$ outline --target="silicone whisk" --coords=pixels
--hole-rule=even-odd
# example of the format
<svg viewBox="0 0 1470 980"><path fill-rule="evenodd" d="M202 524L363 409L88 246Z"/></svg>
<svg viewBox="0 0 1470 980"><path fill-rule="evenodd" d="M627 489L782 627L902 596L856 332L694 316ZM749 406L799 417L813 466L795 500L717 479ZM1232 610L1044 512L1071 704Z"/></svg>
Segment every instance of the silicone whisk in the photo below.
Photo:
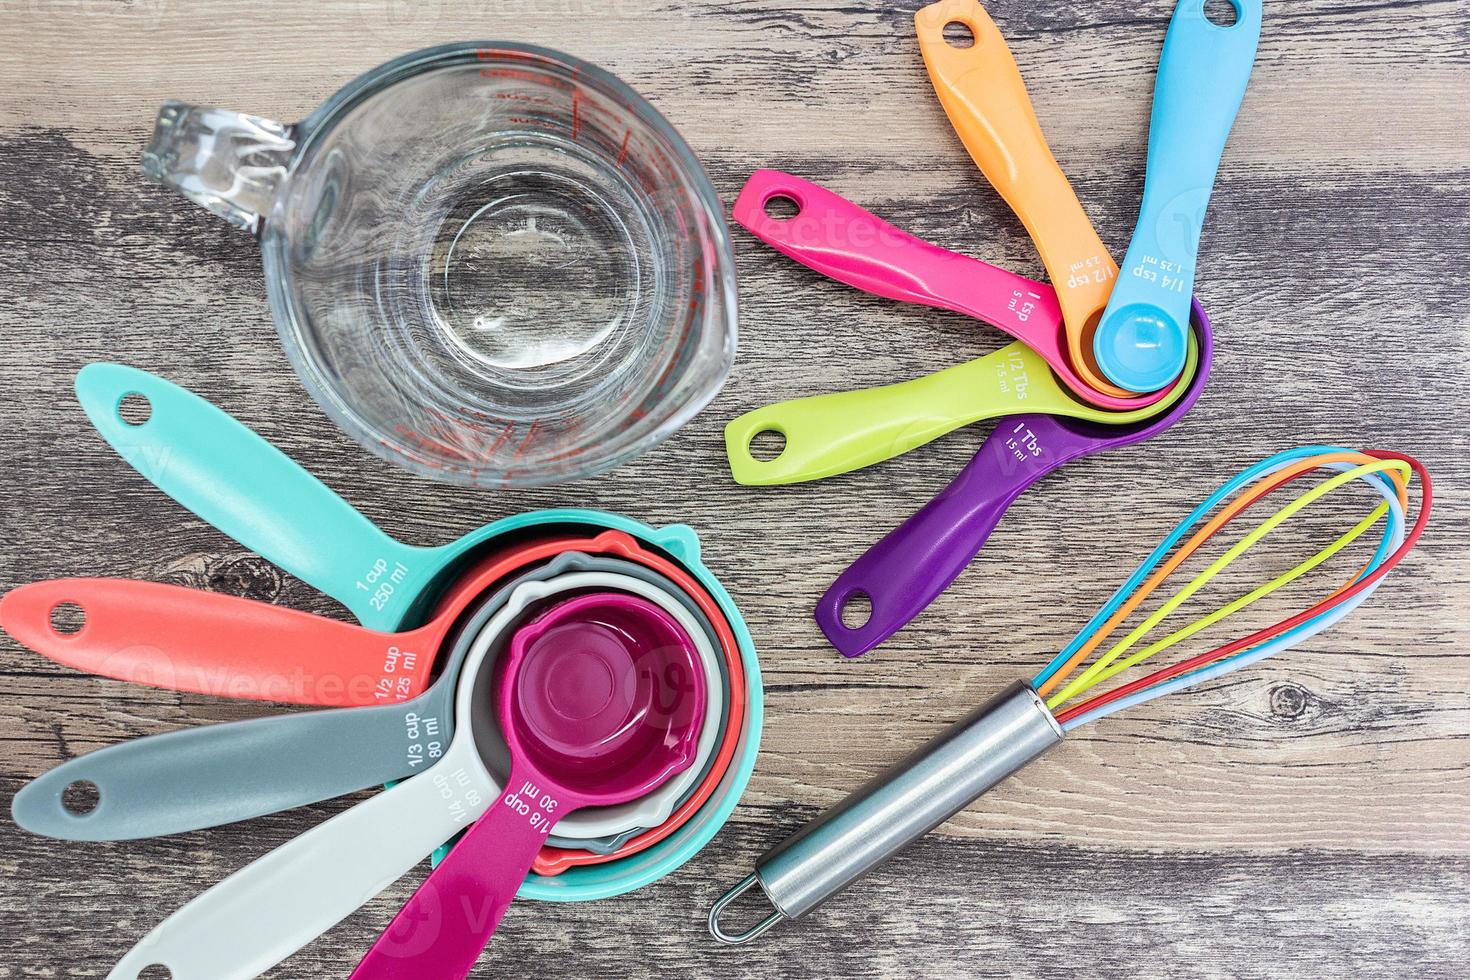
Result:
<svg viewBox="0 0 1470 980"><path fill-rule="evenodd" d="M708 920L714 937L730 944L747 943L779 922L804 915L1063 740L1067 732L1112 713L1215 678L1295 646L1341 620L1366 599L1423 534L1432 506L1430 477L1417 459L1402 453L1314 445L1277 454L1244 471L1217 489L1177 526L1031 683L1017 682L766 853L753 872L715 903ZM1137 649L1146 635L1198 593L1203 586L1253 546L1324 497L1360 480L1368 483L1384 500L1336 539L1309 558L1159 640ZM1095 687L1230 616L1325 563L1382 522L1382 537L1366 564L1328 595L1289 618L1096 695ZM1084 667L1087 657L1200 547L1256 503L1281 488L1324 468L1333 474L1275 511L1175 592L1134 629ZM751 928L731 933L720 920L732 901L758 884L774 910ZM1418 476L1421 499L1412 526L1408 525L1409 485Z"/></svg>
<svg viewBox="0 0 1470 980"><path fill-rule="evenodd" d="M1339 447L1309 447L1275 455L1228 481L1179 524L1057 656L1032 681L1065 730L1226 673L1297 644L1338 621L1366 598L1385 574L1415 544L1428 517L1432 495L1430 480L1420 463L1405 454L1374 451L1357 452ZM1247 550L1316 501L1358 479L1366 479L1386 495L1384 501L1327 547L1270 581L1151 644L1138 648L1141 639ZM1262 631L1156 671L1109 692L1077 700L1100 685L1309 572L1372 528L1385 514L1389 517L1378 547L1363 570L1307 610ZM1248 508L1277 489L1324 467L1342 471L1287 503L1222 554L1133 629L1083 668L1083 663L1153 591L1208 540ZM1414 526L1406 532L1403 525L1408 483L1416 473L1420 478L1422 500ZM1248 487L1206 521L1204 516L1249 482ZM1206 523L1166 559L1170 550L1201 520Z"/></svg>

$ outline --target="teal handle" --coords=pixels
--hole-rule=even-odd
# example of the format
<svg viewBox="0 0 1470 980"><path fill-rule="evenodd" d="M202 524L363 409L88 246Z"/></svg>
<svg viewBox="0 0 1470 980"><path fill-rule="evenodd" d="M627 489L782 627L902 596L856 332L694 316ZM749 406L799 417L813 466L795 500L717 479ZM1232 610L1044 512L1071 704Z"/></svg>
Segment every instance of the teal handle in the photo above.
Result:
<svg viewBox="0 0 1470 980"><path fill-rule="evenodd" d="M1178 376L1185 364L1190 306L1203 221L1223 151L1251 75L1261 28L1262 0L1233 0L1237 22L1224 28L1210 22L1204 14L1204 0L1181 0L1171 20L1159 62L1150 126L1145 184L1139 218L1116 284L1093 340L1098 364L1111 382L1131 392L1153 392Z"/></svg>
<svg viewBox="0 0 1470 980"><path fill-rule="evenodd" d="M431 579L441 563L433 561L433 549L415 548L392 539L326 486L254 432L196 394L146 372L119 364L96 363L85 366L76 378L76 396L98 432L134 469L181 505L243 545L347 606L365 627L390 631L399 624L401 609ZM147 401L147 420L135 425L122 416L123 401L138 395Z"/></svg>

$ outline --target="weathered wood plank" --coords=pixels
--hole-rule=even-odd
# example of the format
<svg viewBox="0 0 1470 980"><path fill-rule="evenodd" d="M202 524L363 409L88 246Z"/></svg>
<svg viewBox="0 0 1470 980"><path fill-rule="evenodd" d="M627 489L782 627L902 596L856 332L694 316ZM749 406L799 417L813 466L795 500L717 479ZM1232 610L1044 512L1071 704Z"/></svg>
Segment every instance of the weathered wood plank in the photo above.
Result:
<svg viewBox="0 0 1470 980"><path fill-rule="evenodd" d="M589 905L524 905L512 910L496 937L495 956L474 973L484 977L597 976L644 977L1048 977L1070 972L1093 977L1459 976L1469 933L1462 908L1470 898L1470 863L1417 855L1368 856L1295 850L1273 855L1097 849L1045 842L990 845L931 837L800 923L783 925L751 946L735 950L717 946L705 935L704 909L774 838L773 829L735 824L679 875L633 895ZM293 834L299 821L276 817L254 822L254 839L201 834L129 845L75 845L98 872L83 879L89 916L60 914L45 902L24 903L9 915L14 939L0 976L100 977L164 909L187 900L200 886ZM402 882L269 974L282 978L343 976L411 891ZM33 837L8 848L0 864L8 875L48 880L57 874L53 854ZM767 814L775 823L794 826L814 812L808 807L783 807Z"/></svg>
<svg viewBox="0 0 1470 980"><path fill-rule="evenodd" d="M902 379L996 349L1000 335L961 317L894 305L822 280L736 231L743 309L741 360L721 398L674 440L612 475L561 488L493 494L432 485L362 453L306 397L277 345L252 244L136 173L157 102L174 96L294 119L358 71L429 42L508 35L574 51L613 69L656 102L695 145L727 201L756 166L778 166L822 182L919 235L1034 276L1043 271L1019 224L975 172L935 103L911 36L912 3L464 4L214 0L195 4L35 1L0 10L0 223L0 381L14 408L0 435L0 588L63 574L125 575L244 593L335 616L343 611L184 513L125 465L91 431L69 392L74 371L92 359L123 359L197 389L281 446L396 536L431 544L524 508L580 504L700 529L708 562L736 594L760 644L769 697L767 739L753 785L730 827L680 875L636 895L590 906L517 910L483 975L531 975L544 951L577 944L567 975L1162 976L1461 976L1470 939L1470 687L1464 680L1470 625L1470 460L1466 262L1470 260L1470 25L1459 2L1269 3L1258 67L1213 199L1199 287L1222 344L1210 390L1184 423L1144 446L1073 464L1020 498L972 569L907 630L860 663L836 658L810 619L811 604L843 566L942 487L981 441L983 425L871 470L804 487L743 489L728 481L719 427L736 413L786 396ZM1241 466L1284 446L1317 441L1401 447L1423 456L1439 480L1438 516L1421 549L1354 618L1275 663L1085 730L827 910L743 953L721 950L703 936L703 908L768 845L1000 686L1044 662L1180 515ZM114 845L57 844L0 824L0 911L6 918L0 976L100 976L141 933L200 889L345 803L173 839ZM989 6L1012 43L1051 141L1105 239L1121 253L1137 208L1153 61L1172 5L1163 0L1122 8L1009 0ZM61 759L133 736L276 710L86 678L34 655L0 638L0 801ZM343 975L412 884L405 883L274 972L282 977ZM1200 600L1223 597L1325 541L1329 515L1359 514L1366 498L1351 494ZM1257 626L1300 604L1300 590L1245 617Z"/></svg>

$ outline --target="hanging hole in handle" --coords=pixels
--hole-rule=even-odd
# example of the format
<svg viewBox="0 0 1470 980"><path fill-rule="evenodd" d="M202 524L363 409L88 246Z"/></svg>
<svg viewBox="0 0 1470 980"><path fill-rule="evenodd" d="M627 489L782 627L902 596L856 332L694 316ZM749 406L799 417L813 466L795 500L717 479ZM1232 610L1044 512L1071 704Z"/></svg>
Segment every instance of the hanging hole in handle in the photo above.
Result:
<svg viewBox="0 0 1470 980"><path fill-rule="evenodd" d="M1222 28L1229 28L1235 26L1243 16L1244 12L1239 5L1238 0L1205 0L1204 7L1204 16L1214 26Z"/></svg>
<svg viewBox="0 0 1470 980"><path fill-rule="evenodd" d="M751 437L747 450L753 459L759 462L771 462L777 459L786 449L786 438L784 433L774 429L767 429L756 433Z"/></svg>
<svg viewBox="0 0 1470 980"><path fill-rule="evenodd" d="M770 219L778 221L788 221L796 217L801 212L801 205L794 197L783 193L776 193L767 198L763 204L763 211Z"/></svg>
<svg viewBox="0 0 1470 980"><path fill-rule="evenodd" d="M95 811L100 799L100 792L96 784L86 780L77 780L65 787L62 793L61 801L63 806L70 815L80 817L88 816Z"/></svg>
<svg viewBox="0 0 1470 980"><path fill-rule="evenodd" d="M723 913L730 904L750 890L757 882L757 875L752 873L720 897L711 908L708 918L708 927L711 935L718 941L727 945L740 945L750 942L774 926L785 918L781 911L775 908L764 918L751 927L742 932L732 934L725 931L720 921ZM770 897L764 896L768 904Z"/></svg>
<svg viewBox="0 0 1470 980"><path fill-rule="evenodd" d="M70 601L64 601L54 606L50 611L49 618L51 628L57 635L65 637L75 636L82 630L86 623L86 617L85 610L79 605Z"/></svg>
<svg viewBox="0 0 1470 980"><path fill-rule="evenodd" d="M163 964L159 963L147 965L138 975L138 980L172 980L173 975L170 969Z"/></svg>
<svg viewBox="0 0 1470 980"><path fill-rule="evenodd" d="M125 424L131 427L138 427L147 423L151 417L151 403L145 395L137 392L130 392L122 396L119 402L117 412L119 419Z"/></svg>
<svg viewBox="0 0 1470 980"><path fill-rule="evenodd" d="M967 24L961 21L950 21L944 25L943 32L944 39L949 46L958 49L965 49L973 47L976 42L976 36L974 30Z"/></svg>
<svg viewBox="0 0 1470 980"><path fill-rule="evenodd" d="M871 619L873 611L871 596L862 590L856 590L843 598L841 605L839 618L844 628L851 631L859 630L868 624Z"/></svg>

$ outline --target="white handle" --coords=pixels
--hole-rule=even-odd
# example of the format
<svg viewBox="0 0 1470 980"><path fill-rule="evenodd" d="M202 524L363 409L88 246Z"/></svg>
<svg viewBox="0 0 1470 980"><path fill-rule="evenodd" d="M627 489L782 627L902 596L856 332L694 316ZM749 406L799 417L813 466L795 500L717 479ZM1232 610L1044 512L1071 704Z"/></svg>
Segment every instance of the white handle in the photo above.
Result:
<svg viewBox="0 0 1470 980"><path fill-rule="evenodd" d="M195 898L151 931L115 967L108 980L135 980L149 966L162 965L170 971L171 980L246 980L260 975L334 926L414 867L455 833L473 823L497 795L476 756L471 737L457 738L441 761L432 768L344 812L260 858Z"/></svg>

